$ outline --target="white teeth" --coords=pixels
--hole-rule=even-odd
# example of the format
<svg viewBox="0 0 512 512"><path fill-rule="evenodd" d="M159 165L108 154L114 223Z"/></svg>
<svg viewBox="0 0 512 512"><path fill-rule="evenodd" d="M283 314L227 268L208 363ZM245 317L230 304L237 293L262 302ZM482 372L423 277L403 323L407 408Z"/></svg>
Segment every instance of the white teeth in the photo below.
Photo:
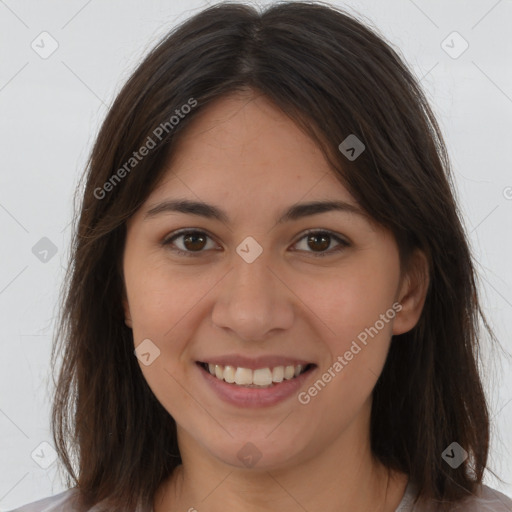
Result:
<svg viewBox="0 0 512 512"><path fill-rule="evenodd" d="M224 369L223 377L226 382L230 383L234 383L235 381L235 376L236 368L232 366L226 366Z"/></svg>
<svg viewBox="0 0 512 512"><path fill-rule="evenodd" d="M294 376L295 369L294 366L286 366L284 372L284 378L288 380L292 379Z"/></svg>
<svg viewBox="0 0 512 512"><path fill-rule="evenodd" d="M284 377L284 367L282 366L278 366L280 367L275 367L272 372L272 381L278 383L283 381Z"/></svg>
<svg viewBox="0 0 512 512"><path fill-rule="evenodd" d="M252 371L249 369L237 367L236 369L235 376L235 383L238 385L249 385L253 383L253 378Z"/></svg>
<svg viewBox="0 0 512 512"><path fill-rule="evenodd" d="M243 386L258 387L256 386L266 387L270 386L274 383L279 383L285 380L290 380L295 377L299 376L304 369L304 365L298 365L278 366L271 369L267 367L254 370L241 367L225 366L208 363L208 369L210 374L221 380Z"/></svg>
<svg viewBox="0 0 512 512"><path fill-rule="evenodd" d="M269 368L265 368L261 369L257 369L253 371L252 383L256 385L263 386L268 386L272 384L272 373Z"/></svg>

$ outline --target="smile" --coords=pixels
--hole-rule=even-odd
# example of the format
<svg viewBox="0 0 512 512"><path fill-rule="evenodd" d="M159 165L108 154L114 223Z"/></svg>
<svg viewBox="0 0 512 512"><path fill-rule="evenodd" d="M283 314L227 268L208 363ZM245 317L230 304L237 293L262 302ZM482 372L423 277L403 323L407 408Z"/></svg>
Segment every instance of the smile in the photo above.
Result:
<svg viewBox="0 0 512 512"><path fill-rule="evenodd" d="M220 380L230 384L251 388L264 388L271 387L286 380L291 380L304 373L314 366L313 364L301 365L293 365L258 368L253 370L248 368L202 362L199 362L200 365L213 376Z"/></svg>
<svg viewBox="0 0 512 512"><path fill-rule="evenodd" d="M246 368L252 364L246 360L245 366L234 366L233 360L231 365L220 365L220 360L215 363L196 361L195 367L201 376L200 382L204 382L213 400L217 398L226 403L236 407L251 408L270 407L278 404L283 401L292 399L309 380L313 378L317 368L317 364L300 361L304 364L284 365L274 366L278 361L265 366L263 361L258 362L252 361L254 369Z"/></svg>

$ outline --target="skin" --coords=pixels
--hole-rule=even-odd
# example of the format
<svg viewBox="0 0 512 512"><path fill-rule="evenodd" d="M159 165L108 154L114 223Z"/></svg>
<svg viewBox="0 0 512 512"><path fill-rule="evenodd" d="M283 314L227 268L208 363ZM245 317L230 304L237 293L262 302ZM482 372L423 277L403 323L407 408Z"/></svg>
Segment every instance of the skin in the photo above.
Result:
<svg viewBox="0 0 512 512"><path fill-rule="evenodd" d="M154 499L154 512L195 510L214 512L228 510L293 512L300 510L392 512L399 505L407 482L407 475L389 471L371 455L369 433L372 391L385 363L392 335L407 332L417 323L424 303L428 281L427 262L422 252L415 253L411 274L401 273L397 244L392 234L363 215L333 210L278 225L275 220L288 207L299 202L336 199L358 205L344 186L337 180L316 144L264 96L250 93L230 95L205 108L184 133L163 179L128 223L123 265L126 293L124 300L126 324L133 329L135 347L148 338L159 348L160 354L149 366L139 363L145 379L160 402L177 423L179 447L183 462L159 488ZM254 357L265 354L289 355L313 362L318 366L302 389L306 390L346 351L361 332L372 325L397 301L403 308L368 343L307 405L299 403L295 395L276 405L255 410L223 403L197 375L196 361L208 356L238 353ZM229 224L185 213L167 212L145 218L147 211L160 202L175 198L201 200L224 209L229 217ZM210 237L201 242L187 242L184 236L174 239L174 247L199 256L181 256L160 242L181 228L199 229ZM338 252L333 251L341 245L332 237L327 247L303 237L307 229L330 230L351 244ZM250 265L237 254L236 247L250 235L264 250ZM254 467L246 468L236 455L249 440L263 455Z"/></svg>

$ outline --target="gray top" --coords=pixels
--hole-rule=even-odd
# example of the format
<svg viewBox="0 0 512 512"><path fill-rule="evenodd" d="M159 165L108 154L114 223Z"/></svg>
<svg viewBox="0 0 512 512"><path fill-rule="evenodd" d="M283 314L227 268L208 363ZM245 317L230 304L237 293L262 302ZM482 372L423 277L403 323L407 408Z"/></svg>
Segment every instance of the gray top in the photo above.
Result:
<svg viewBox="0 0 512 512"><path fill-rule="evenodd" d="M454 512L512 512L512 500L505 495L487 486L483 485L480 489L478 496L473 496L466 499L453 509ZM73 505L73 498L77 492L77 488L71 488L54 496L45 498L22 506L11 511L12 512L77 512L77 510ZM417 488L413 483L409 482L407 486L401 502L395 512L436 512L435 503L432 502L426 505L418 506L420 505L412 506L417 493ZM101 509L99 505L95 505L86 512L99 512Z"/></svg>

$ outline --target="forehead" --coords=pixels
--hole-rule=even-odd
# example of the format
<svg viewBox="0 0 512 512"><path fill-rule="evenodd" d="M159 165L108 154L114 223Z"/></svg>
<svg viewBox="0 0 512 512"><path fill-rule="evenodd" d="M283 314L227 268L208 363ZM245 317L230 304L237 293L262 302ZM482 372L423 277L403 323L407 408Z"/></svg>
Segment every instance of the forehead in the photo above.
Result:
<svg viewBox="0 0 512 512"><path fill-rule="evenodd" d="M245 92L236 93L220 98L203 109L180 136L168 163L166 172L151 197L152 200L162 198L178 186L180 195L188 188L188 194L195 193L200 197L213 194L220 201L233 194L245 196L266 195L269 201L278 201L283 198L299 201L305 194L310 199L329 198L355 201L334 173L318 145L264 95Z"/></svg>

